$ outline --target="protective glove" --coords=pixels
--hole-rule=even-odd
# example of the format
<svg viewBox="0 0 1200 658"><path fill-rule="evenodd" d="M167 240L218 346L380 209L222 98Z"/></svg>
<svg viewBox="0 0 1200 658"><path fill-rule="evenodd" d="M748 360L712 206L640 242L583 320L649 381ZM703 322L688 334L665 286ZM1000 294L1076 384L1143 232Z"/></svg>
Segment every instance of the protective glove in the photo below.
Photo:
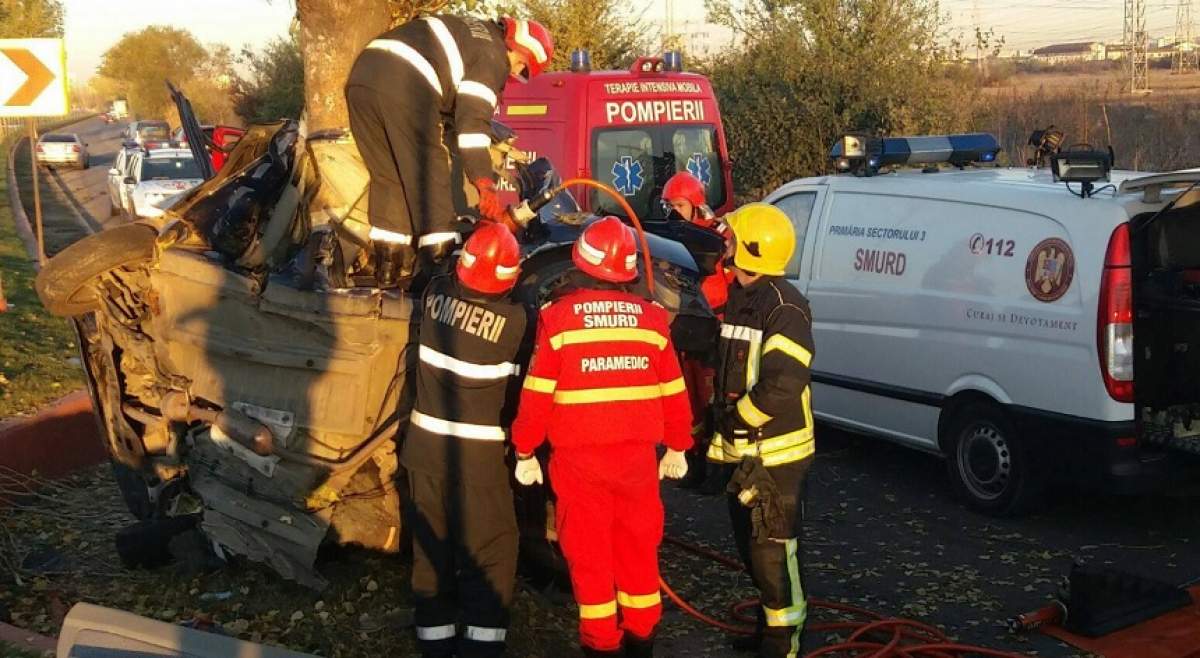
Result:
<svg viewBox="0 0 1200 658"><path fill-rule="evenodd" d="M495 182L488 178L480 178L473 182L479 193L478 211L482 217L502 224L511 222L504 207L499 200L495 187Z"/></svg>
<svg viewBox="0 0 1200 658"><path fill-rule="evenodd" d="M660 480L664 478L676 479L680 479L684 477L688 470L688 463L684 452L671 449L668 449L660 461L658 471Z"/></svg>
<svg viewBox="0 0 1200 658"><path fill-rule="evenodd" d="M544 481L543 474L539 461L536 457L532 456L527 458L517 460L515 468L515 476L518 482L525 486L531 486L536 483L541 485Z"/></svg>

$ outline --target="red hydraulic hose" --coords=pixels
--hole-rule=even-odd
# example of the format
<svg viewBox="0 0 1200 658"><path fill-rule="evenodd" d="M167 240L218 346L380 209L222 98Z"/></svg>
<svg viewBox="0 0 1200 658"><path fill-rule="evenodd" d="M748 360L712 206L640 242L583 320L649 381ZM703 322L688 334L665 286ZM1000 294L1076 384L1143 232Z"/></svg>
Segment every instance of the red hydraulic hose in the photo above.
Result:
<svg viewBox="0 0 1200 658"><path fill-rule="evenodd" d="M1023 658L1018 654L953 642L937 628L911 620L896 618L886 618L874 612L852 605L816 599L808 599L809 611L819 608L844 613L853 618L834 622L807 624L806 630L818 633L849 632L848 640L819 648L807 654L806 658L843 655L853 658L964 658L968 656L984 656L990 658ZM660 586L669 599L689 615L711 626L732 634L748 636L756 633L754 626L729 624L709 616L690 605L660 578ZM698 556L710 559L732 570L745 571L741 563L709 548L669 536L664 536L664 542ZM758 600L746 600L731 606L731 616L745 625L755 621L742 611L759 605Z"/></svg>
<svg viewBox="0 0 1200 658"><path fill-rule="evenodd" d="M639 218L627 201L614 189L602 183L587 178L574 178L564 182L554 191L556 193L573 185L585 185L603 191L613 198L632 221L634 225L642 246L642 253L646 276L646 281L649 292L654 293L654 280L649 245Z"/></svg>

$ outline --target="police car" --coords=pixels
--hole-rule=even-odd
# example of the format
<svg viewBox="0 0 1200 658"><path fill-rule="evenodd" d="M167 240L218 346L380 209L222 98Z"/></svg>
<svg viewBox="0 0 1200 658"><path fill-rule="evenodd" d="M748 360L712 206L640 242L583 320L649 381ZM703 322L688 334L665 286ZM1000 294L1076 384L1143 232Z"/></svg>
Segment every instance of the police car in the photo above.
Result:
<svg viewBox="0 0 1200 658"><path fill-rule="evenodd" d="M129 157L128 172L123 181L124 207L133 217L144 218L161 216L164 210L185 193L203 182L203 176L190 149L173 149L135 150Z"/></svg>
<svg viewBox="0 0 1200 658"><path fill-rule="evenodd" d="M1111 153L1101 151L1045 152L1050 168L998 168L994 163L999 147L990 135L881 139L847 136L830 155L845 174L802 179L785 184L765 199L787 212L797 230L797 250L786 275L811 300L818 355L813 367L813 412L824 422L944 455L954 487L978 510L999 514L1018 512L1035 504L1049 475L1069 475L1112 491L1131 491L1166 485L1194 472L1200 447L1200 237L1199 170L1153 175L1111 170Z"/></svg>

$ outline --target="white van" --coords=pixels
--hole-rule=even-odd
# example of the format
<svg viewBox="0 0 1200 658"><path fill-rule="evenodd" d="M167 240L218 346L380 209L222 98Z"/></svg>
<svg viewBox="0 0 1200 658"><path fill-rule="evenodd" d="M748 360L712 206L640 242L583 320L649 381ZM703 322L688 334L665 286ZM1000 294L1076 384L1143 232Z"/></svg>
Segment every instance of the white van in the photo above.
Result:
<svg viewBox="0 0 1200 658"><path fill-rule="evenodd" d="M797 228L797 249L787 276L811 300L818 357L813 366L813 403L816 416L827 423L945 455L955 488L977 509L1000 515L1029 508L1049 475L1070 475L1113 491L1134 491L1191 477L1200 451L1200 191L1185 191L1200 178L1200 170L1153 176L1111 171L1111 184L1094 189L1091 198L1080 198L1081 184L1065 185L1045 169L949 167L887 171L873 155L857 174L800 179L786 184L765 198L786 212ZM963 158L946 138L917 138L899 146L904 162L995 160L995 148Z"/></svg>

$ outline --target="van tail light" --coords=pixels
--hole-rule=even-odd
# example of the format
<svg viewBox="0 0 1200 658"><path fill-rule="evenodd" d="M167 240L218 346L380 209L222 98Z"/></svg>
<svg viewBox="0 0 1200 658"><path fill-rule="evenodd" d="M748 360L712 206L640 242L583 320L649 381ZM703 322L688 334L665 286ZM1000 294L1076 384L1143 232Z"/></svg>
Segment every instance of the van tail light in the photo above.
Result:
<svg viewBox="0 0 1200 658"><path fill-rule="evenodd" d="M1121 402L1134 402L1134 367L1133 300L1131 254L1129 224L1123 223L1113 231L1107 248L1100 289L1097 329L1099 362L1107 391L1114 400Z"/></svg>

